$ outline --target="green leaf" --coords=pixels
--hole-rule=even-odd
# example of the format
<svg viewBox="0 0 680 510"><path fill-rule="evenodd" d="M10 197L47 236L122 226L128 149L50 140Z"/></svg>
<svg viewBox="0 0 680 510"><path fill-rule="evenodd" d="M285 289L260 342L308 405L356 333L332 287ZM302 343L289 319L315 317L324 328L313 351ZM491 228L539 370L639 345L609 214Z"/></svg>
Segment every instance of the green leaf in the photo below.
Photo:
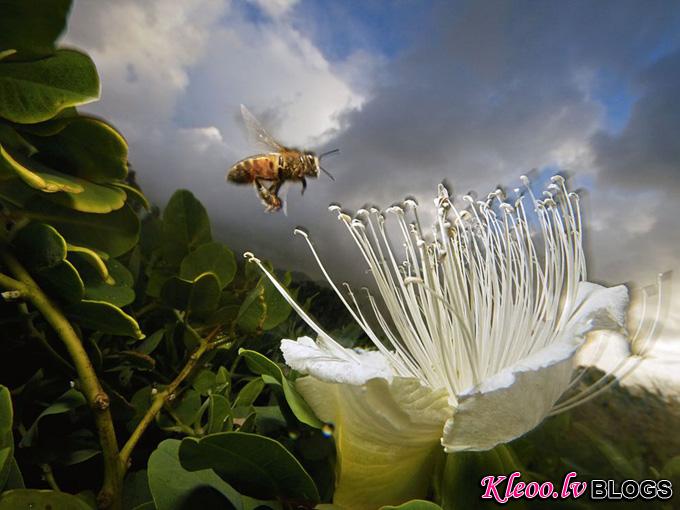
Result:
<svg viewBox="0 0 680 510"><path fill-rule="evenodd" d="M17 176L16 178L4 180L0 178L0 199L4 200L6 203L18 207L24 207L26 203L33 199L37 192L37 191L26 184L20 179Z"/></svg>
<svg viewBox="0 0 680 510"><path fill-rule="evenodd" d="M125 203L127 196L124 191L116 187L97 184L75 177L70 179L81 186L82 191L77 193L66 192L50 194L45 198L60 205L85 213L94 213L103 214L120 209Z"/></svg>
<svg viewBox="0 0 680 510"><path fill-rule="evenodd" d="M67 192L74 194L82 193L84 189L82 182L78 182L76 178L61 173L46 167L39 162L20 153L16 152L11 153L7 149L0 145L0 179L4 180L12 178L16 176L31 187L40 191L47 193Z"/></svg>
<svg viewBox="0 0 680 510"><path fill-rule="evenodd" d="M85 104L96 100L99 95L99 81L95 65L87 55L74 50L58 50L52 56L32 62L0 62L0 116L13 122L29 124L44 121L53 117L65 108Z"/></svg>
<svg viewBox="0 0 680 510"><path fill-rule="evenodd" d="M24 480L18 465L15 459L11 457L10 461L9 472L4 487L0 483L0 491L4 490L19 489L25 488Z"/></svg>
<svg viewBox="0 0 680 510"><path fill-rule="evenodd" d="M117 257L127 252L137 243L139 236L139 221L133 210L126 206L107 214L96 214L79 212L39 199L35 199L27 203L23 213L32 218L50 224L56 228L68 243L83 246L102 251L113 257Z"/></svg>
<svg viewBox="0 0 680 510"><path fill-rule="evenodd" d="M195 471L212 468L219 476L242 494L272 499L276 498L298 503L317 503L319 499L318 491L309 475L291 453L275 440L258 435L238 432L227 432L207 436L201 439L185 438L180 445L179 456L182 466L189 471Z"/></svg>
<svg viewBox="0 0 680 510"><path fill-rule="evenodd" d="M32 222L17 232L13 240L13 244L16 250L16 253L25 265L30 269L41 269L50 268L58 265L66 258L67 248L66 242L56 229L49 225L38 222Z"/></svg>
<svg viewBox="0 0 680 510"><path fill-rule="evenodd" d="M84 300L78 303L68 306L65 311L69 317L74 318L80 322L81 326L99 331L105 333L122 336L126 336L138 339L144 338L144 334L142 333L136 320L127 314L118 307L104 301Z"/></svg>
<svg viewBox="0 0 680 510"><path fill-rule="evenodd" d="M133 277L129 270L121 263L113 258L109 258L106 262L107 271L109 276L106 280L102 280L101 275L90 269L91 266L80 269L80 273L83 279L85 286L84 298L89 300L104 301L119 307L125 306L134 301L135 297Z"/></svg>
<svg viewBox="0 0 680 510"><path fill-rule="evenodd" d="M165 333L165 329L160 329L148 336L146 338L142 343L137 346L136 350L141 353L149 355L155 350L164 337Z"/></svg>
<svg viewBox="0 0 680 510"><path fill-rule="evenodd" d="M129 472L125 478L123 489L123 508L125 509L139 507L137 506L151 502L152 497L149 487L147 469L143 469L133 472ZM152 510L156 508L152 506Z"/></svg>
<svg viewBox="0 0 680 510"><path fill-rule="evenodd" d="M101 279L105 281L109 279L109 270L101 255L94 250L88 248L67 243L67 252L74 254L83 261L89 264L99 275Z"/></svg>
<svg viewBox="0 0 680 510"><path fill-rule="evenodd" d="M128 200L132 199L137 201L144 209L148 211L151 209L151 205L146 197L141 190L135 187L123 182L113 182L112 184L117 187L121 189L127 194Z"/></svg>
<svg viewBox="0 0 680 510"><path fill-rule="evenodd" d="M4 145L10 152L17 152L29 157L36 153L37 151L36 147L31 144L13 128L9 125L0 122L0 144Z"/></svg>
<svg viewBox="0 0 680 510"><path fill-rule="evenodd" d="M238 510L251 510L264 503L241 495L209 469L194 471L187 471L181 466L179 459L180 441L172 439L166 439L160 443L158 447L150 456L148 462L148 473L149 485L157 510L190 510L196 508L234 508ZM209 493L205 491L206 486L223 497L215 503L215 499L206 500Z"/></svg>
<svg viewBox="0 0 680 510"><path fill-rule="evenodd" d="M171 412L167 415L163 414L159 416L158 424L163 430L184 433L193 433L192 427L198 418L202 403L199 393L191 388L182 393L179 397L172 401L169 407Z"/></svg>
<svg viewBox="0 0 680 510"><path fill-rule="evenodd" d="M13 454L14 450L14 443L12 431L13 421L13 409L9 390L4 386L0 385L0 492L3 490L10 476L14 462Z"/></svg>
<svg viewBox="0 0 680 510"><path fill-rule="evenodd" d="M248 332L255 332L259 330L266 331L272 329L287 319L291 311L291 307L267 278L261 277L256 286L246 297L241 306L237 319L237 324L243 329ZM292 279L290 274L286 273L282 282L284 286L289 285ZM296 293L291 293L294 298Z"/></svg>
<svg viewBox="0 0 680 510"><path fill-rule="evenodd" d="M14 49L9 49L7 50L1 50L0 53L0 61L3 60L8 57L16 54L18 52Z"/></svg>
<svg viewBox="0 0 680 510"><path fill-rule="evenodd" d="M193 388L203 395L208 395L212 390L215 385L216 379L216 374L207 369L200 369L193 378L191 382Z"/></svg>
<svg viewBox="0 0 680 510"><path fill-rule="evenodd" d="M463 508L493 509L499 507L491 500L480 500L479 492L475 490L470 490L470 487L479 487L480 479L489 474L505 474L518 470L516 462L511 453L504 451L510 448L505 445L500 445L492 450L480 452L459 452L446 454L443 459L443 468L435 483L438 487L439 503L444 510L456 510ZM509 504L514 509L526 508L525 501L517 500Z"/></svg>
<svg viewBox="0 0 680 510"><path fill-rule="evenodd" d="M229 426L229 419L231 416L231 406L228 399L222 395L212 394L209 396L208 419L206 430L207 435L225 431L225 426Z"/></svg>
<svg viewBox="0 0 680 510"><path fill-rule="evenodd" d="M127 163L128 149L126 141L118 131L107 123L97 118L80 115L62 120L63 128L56 133L46 137L36 136L30 138L39 151L38 158L42 161L75 176L97 183L111 183L111 181L125 179L128 171Z"/></svg>
<svg viewBox="0 0 680 510"><path fill-rule="evenodd" d="M251 407L264 388L264 382L258 378L250 381L240 390L234 402L234 408L241 407Z"/></svg>
<svg viewBox="0 0 680 510"><path fill-rule="evenodd" d="M264 382L268 382L265 376L271 377L281 386L287 403L298 420L312 427L320 428L324 425L316 416L312 409L297 391L292 383L285 378L279 366L262 354L255 351L244 349L240 349L239 354L243 356L250 370L255 373L260 374L263 378Z"/></svg>
<svg viewBox="0 0 680 510"><path fill-rule="evenodd" d="M412 500L398 506L384 506L379 509L381 510L442 510L440 506L432 502L423 500Z"/></svg>
<svg viewBox="0 0 680 510"><path fill-rule="evenodd" d="M664 465L660 473L660 478L672 480L675 483L680 481L680 455L676 455L668 460Z"/></svg>
<svg viewBox="0 0 680 510"><path fill-rule="evenodd" d="M220 288L223 288L233 280L237 268L234 253L221 243L211 242L202 245L192 252L187 255L182 261L180 267L180 277L187 280L193 280L198 276L206 272L212 272L217 276L220 282Z"/></svg>
<svg viewBox="0 0 680 510"><path fill-rule="evenodd" d="M169 278L163 285L161 289L161 299L170 306L178 310L209 311L216 309L220 295L220 281L214 273L207 272L198 276L193 282L176 277Z"/></svg>
<svg viewBox="0 0 680 510"><path fill-rule="evenodd" d="M190 191L184 190L178 190L171 197L163 213L163 223L162 227L163 237L163 253L168 262L172 264L179 264L186 254L203 244L212 241L209 219L206 210Z"/></svg>
<svg viewBox="0 0 680 510"><path fill-rule="evenodd" d="M65 301L73 304L80 302L84 294L84 284L76 268L68 260L64 260L55 266L38 270L35 273L36 278L46 292L51 295L60 297Z"/></svg>
<svg viewBox="0 0 680 510"><path fill-rule="evenodd" d="M14 489L0 494L0 510L16 510L20 509L41 510L94 510L87 503L77 496L61 492L49 490L23 489Z"/></svg>
<svg viewBox="0 0 680 510"><path fill-rule="evenodd" d="M641 474L632 462L630 458L614 444L591 430L588 426L577 422L573 427L589 439L600 453L611 465L619 475L628 479L633 479L640 478Z"/></svg>
<svg viewBox="0 0 680 510"><path fill-rule="evenodd" d="M28 447L32 445L37 434L40 421L47 416L57 415L67 413L87 404L86 400L82 393L75 389L69 389L64 393L54 402L44 410L40 414L33 423L21 440L20 445L23 447Z"/></svg>
<svg viewBox="0 0 680 510"><path fill-rule="evenodd" d="M66 25L66 19L71 6L71 0L0 0L0 43L0 49L13 48L18 52L18 57L23 59L40 57L54 53L54 42L63 31Z"/></svg>

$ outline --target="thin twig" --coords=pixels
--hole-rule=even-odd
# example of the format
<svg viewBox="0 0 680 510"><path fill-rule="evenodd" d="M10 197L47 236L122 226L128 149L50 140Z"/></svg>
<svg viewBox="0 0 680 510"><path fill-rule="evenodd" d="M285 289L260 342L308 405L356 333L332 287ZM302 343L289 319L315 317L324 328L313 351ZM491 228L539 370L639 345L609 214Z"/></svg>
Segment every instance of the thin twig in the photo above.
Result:
<svg viewBox="0 0 680 510"><path fill-rule="evenodd" d="M166 403L176 392L179 386L192 372L204 354L215 347L219 342L211 342L219 331L221 326L217 326L199 345L191 355L182 369L171 383L167 385L164 389L156 394L149 408L138 424L121 450L119 456L121 467L123 471L127 470L132 452L146 430Z"/></svg>

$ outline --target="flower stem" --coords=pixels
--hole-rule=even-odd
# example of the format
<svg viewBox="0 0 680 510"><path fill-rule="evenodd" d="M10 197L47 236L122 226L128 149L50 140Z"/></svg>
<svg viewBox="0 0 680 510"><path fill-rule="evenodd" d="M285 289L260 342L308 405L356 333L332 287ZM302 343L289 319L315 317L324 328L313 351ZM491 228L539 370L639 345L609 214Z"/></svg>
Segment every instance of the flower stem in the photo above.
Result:
<svg viewBox="0 0 680 510"><path fill-rule="evenodd" d="M109 407L109 398L102 388L93 366L77 334L56 303L51 301L16 258L4 249L0 254L3 263L15 278L0 273L0 286L18 292L38 310L52 327L63 342L72 360L79 378L82 390L93 413L104 460L104 482L98 497L98 506L103 509L121 510L122 482L123 473L118 460L118 444Z"/></svg>

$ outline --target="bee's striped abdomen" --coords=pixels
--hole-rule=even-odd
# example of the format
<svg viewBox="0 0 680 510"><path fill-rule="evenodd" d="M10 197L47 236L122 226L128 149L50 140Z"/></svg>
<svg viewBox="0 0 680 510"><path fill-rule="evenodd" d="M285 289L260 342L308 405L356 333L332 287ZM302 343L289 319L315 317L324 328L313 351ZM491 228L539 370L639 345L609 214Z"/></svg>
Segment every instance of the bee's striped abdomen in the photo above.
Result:
<svg viewBox="0 0 680 510"><path fill-rule="evenodd" d="M248 183L252 182L256 179L271 180L278 180L278 159L277 155L262 155L243 160L235 164L229 171L227 177L228 180L236 183Z"/></svg>

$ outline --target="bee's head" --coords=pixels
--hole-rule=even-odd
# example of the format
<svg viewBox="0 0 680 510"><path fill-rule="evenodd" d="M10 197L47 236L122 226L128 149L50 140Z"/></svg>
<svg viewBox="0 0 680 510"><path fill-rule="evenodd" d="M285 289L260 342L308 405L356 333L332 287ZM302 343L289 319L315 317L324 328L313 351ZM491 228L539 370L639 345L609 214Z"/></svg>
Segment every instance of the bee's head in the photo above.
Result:
<svg viewBox="0 0 680 510"><path fill-rule="evenodd" d="M320 165L320 160L325 156L339 152L339 149L333 149L335 150L328 151L318 156L311 152L306 153L306 156L311 159L307 160L312 164L314 171L314 176L317 177L322 170L331 180L335 180L331 174L322 167Z"/></svg>
<svg viewBox="0 0 680 510"><path fill-rule="evenodd" d="M313 177L318 177L320 172L320 158L313 152L309 151L304 153L303 157L306 165L307 174Z"/></svg>

